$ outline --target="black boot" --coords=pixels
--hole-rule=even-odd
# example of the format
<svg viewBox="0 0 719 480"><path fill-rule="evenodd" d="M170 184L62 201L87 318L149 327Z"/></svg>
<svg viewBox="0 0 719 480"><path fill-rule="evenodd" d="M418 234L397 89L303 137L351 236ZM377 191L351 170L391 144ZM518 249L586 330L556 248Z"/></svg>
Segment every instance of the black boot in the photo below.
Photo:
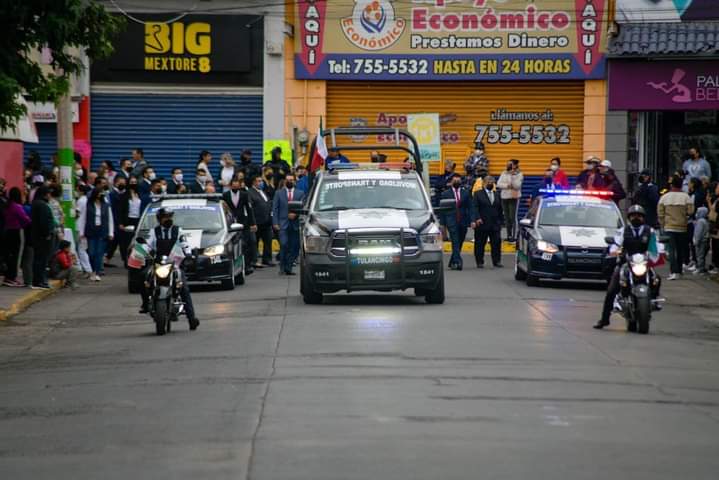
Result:
<svg viewBox="0 0 719 480"><path fill-rule="evenodd" d="M145 303L143 303L139 311L140 314L146 314L150 312L149 305Z"/></svg>
<svg viewBox="0 0 719 480"><path fill-rule="evenodd" d="M198 319L196 317L194 318L189 319L189 327L191 331L193 331L197 329L200 323Z"/></svg>
<svg viewBox="0 0 719 480"><path fill-rule="evenodd" d="M610 322L607 320L600 320L592 327L595 329L602 329L606 326L610 325Z"/></svg>

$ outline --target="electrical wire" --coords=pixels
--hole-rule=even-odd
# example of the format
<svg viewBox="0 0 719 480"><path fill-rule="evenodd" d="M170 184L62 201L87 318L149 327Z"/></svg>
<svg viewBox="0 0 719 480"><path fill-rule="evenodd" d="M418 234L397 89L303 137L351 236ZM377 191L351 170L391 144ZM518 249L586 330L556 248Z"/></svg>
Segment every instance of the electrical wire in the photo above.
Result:
<svg viewBox="0 0 719 480"><path fill-rule="evenodd" d="M119 6L115 0L110 0L111 4L117 9L117 11L127 18L136 23L144 25L149 22L137 18L124 10ZM158 23L169 24L177 21L183 18L189 14L194 12L198 6L196 2L191 9L181 13L175 17L165 21L159 21L153 20L152 23Z"/></svg>

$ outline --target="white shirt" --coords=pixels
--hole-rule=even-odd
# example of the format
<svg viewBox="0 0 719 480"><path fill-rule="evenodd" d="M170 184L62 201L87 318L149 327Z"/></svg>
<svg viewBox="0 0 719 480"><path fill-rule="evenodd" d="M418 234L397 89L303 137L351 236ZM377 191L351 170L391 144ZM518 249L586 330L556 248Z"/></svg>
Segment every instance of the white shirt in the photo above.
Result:
<svg viewBox="0 0 719 480"><path fill-rule="evenodd" d="M138 197L130 197L129 202L128 218L139 219L141 212L140 213L141 206L141 200L138 195Z"/></svg>
<svg viewBox="0 0 719 480"><path fill-rule="evenodd" d="M223 186L223 191L227 191L230 190L230 185L231 181L235 174L234 166L229 167L223 167L221 171L221 183Z"/></svg>
<svg viewBox="0 0 719 480"><path fill-rule="evenodd" d="M87 196L82 196L77 203L78 207L77 230L82 238L84 237L86 224L88 220L87 215L88 210L87 207ZM108 237L114 237L114 221L111 208L108 208ZM101 208L96 207L94 223L96 226L101 224ZM97 222L99 217L99 223Z"/></svg>
<svg viewBox="0 0 719 480"><path fill-rule="evenodd" d="M240 191L234 192L230 190L231 195L231 199L233 206L237 207L239 203L240 195Z"/></svg>

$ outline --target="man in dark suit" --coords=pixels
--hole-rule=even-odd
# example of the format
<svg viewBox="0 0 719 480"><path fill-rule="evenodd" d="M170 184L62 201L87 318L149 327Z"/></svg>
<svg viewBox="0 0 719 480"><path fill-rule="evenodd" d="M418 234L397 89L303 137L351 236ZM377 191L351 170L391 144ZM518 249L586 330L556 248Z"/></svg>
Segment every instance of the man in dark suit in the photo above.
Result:
<svg viewBox="0 0 719 480"><path fill-rule="evenodd" d="M245 271L247 274L252 273L256 260L256 240L255 235L257 228L255 217L252 205L249 198L249 194L245 188L243 180L236 177L231 180L229 191L223 193L223 200L227 203L234 218L237 223L241 223L244 227L243 232L243 253L245 257Z"/></svg>
<svg viewBox="0 0 719 480"><path fill-rule="evenodd" d="M198 169L196 172L195 181L191 184L190 188L190 193L197 194L201 194L205 193L207 181L207 175L203 169Z"/></svg>
<svg viewBox="0 0 719 480"><path fill-rule="evenodd" d="M120 167L118 171L116 176L121 176L125 178L126 182L129 181L133 169L131 160L127 158L122 158L120 161Z"/></svg>
<svg viewBox="0 0 719 480"><path fill-rule="evenodd" d="M271 197L264 192L261 187L262 181L262 177L259 175L251 179L252 186L249 190L249 195L255 217L257 227L256 240L261 240L263 244L262 263L259 262L259 255L255 255L258 261L254 266L261 268L265 266L275 266L272 262L272 241L273 237L272 230L272 219L271 215L273 206Z"/></svg>
<svg viewBox="0 0 719 480"><path fill-rule="evenodd" d="M462 180L459 174L455 173L451 176L450 187L442 193L441 198L454 200L456 205L454 210L443 215L442 222L448 230L452 245L452 254L449 263L449 269L463 270L463 263L461 255L462 248L471 219L471 203L472 201L470 193L462 187Z"/></svg>
<svg viewBox="0 0 719 480"><path fill-rule="evenodd" d="M170 179L167 183L167 194L177 194L184 193L183 172L181 168L177 167L172 169L172 175Z"/></svg>
<svg viewBox="0 0 719 480"><path fill-rule="evenodd" d="M297 214L293 213L289 211L289 203L293 201L300 201L304 200L304 192L295 188L295 178L292 173L288 173L285 178L284 186L275 193L273 200L273 228L279 232L280 250L280 274L295 275L292 270L293 264L299 254L299 220Z"/></svg>
<svg viewBox="0 0 719 480"><path fill-rule="evenodd" d="M483 182L483 188L476 191L473 197L472 218L471 226L475 232L475 240L474 251L478 269L484 267L484 253L487 241L491 243L491 256L494 267L501 268L501 238L500 233L504 220L500 196L494 189L495 179L488 175Z"/></svg>
<svg viewBox="0 0 719 480"><path fill-rule="evenodd" d="M47 187L41 185L36 192L31 209L31 234L33 250L34 253L32 267L32 289L51 289L48 283L47 268L52 251L53 237L55 228L53 215L49 205L50 193Z"/></svg>
<svg viewBox="0 0 719 480"><path fill-rule="evenodd" d="M138 194L143 195L149 193L152 189L152 183L156 178L155 170L151 167L147 167L142 171L142 176L139 180L138 185Z"/></svg>

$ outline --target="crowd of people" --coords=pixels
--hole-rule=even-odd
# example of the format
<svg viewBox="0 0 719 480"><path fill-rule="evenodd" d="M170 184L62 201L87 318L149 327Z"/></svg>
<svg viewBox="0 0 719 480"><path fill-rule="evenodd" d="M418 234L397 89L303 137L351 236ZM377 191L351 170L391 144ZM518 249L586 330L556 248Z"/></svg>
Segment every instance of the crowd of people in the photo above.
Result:
<svg viewBox="0 0 719 480"><path fill-rule="evenodd" d="M187 181L182 167L173 168L169 179L158 176L151 162L145 159L143 149L137 148L131 151L131 157L121 159L116 167L113 161L102 161L94 171L86 168L77 154L74 169L75 183L75 237L65 238L71 231L65 228L66 221L61 202L62 191L59 166L44 166L35 152L31 152L27 161L23 186L6 189L6 180L0 179L0 268L4 286L49 289L49 277L65 280L66 286L75 288L79 277L99 283L105 274L105 268L115 266L110 262L118 252L123 264L127 264L128 250L133 234L129 226L137 226L145 210L155 197L164 194L217 194L223 196L237 222L243 224L246 265L246 274L255 269L278 265L272 261L272 239L279 238L282 249L279 257L282 274L291 274L298 252L298 241L293 241L295 235L287 235L288 229L298 229L298 221L286 208L287 198L301 200L303 194L309 187L306 167L302 166L293 167L283 159L279 148L272 150L272 160L261 165L253 161L251 150L243 150L238 162L228 153L223 153L216 165L210 152L200 152L192 180ZM279 191L285 194L281 202L278 196Z"/></svg>
<svg viewBox="0 0 719 480"><path fill-rule="evenodd" d="M464 174L459 173L456 162L445 162L445 171L439 183L438 198L455 200L457 209L443 216L442 221L452 245L449 268L462 270L461 249L469 228L474 228L474 251L477 267L484 267L484 247L490 242L492 261L496 267L501 267L501 229L506 229L505 241L512 243L516 241L518 208L523 197L531 207L544 191L573 188L588 191L604 191L617 204L628 197L623 185L613 169L611 161L590 155L584 162L584 167L571 186L569 176L562 170L560 157L551 158L538 185L527 195L523 195L524 176L518 159L510 159L497 180L489 174L489 161L480 142L463 165ZM711 167L698 148L691 148L682 168L669 177L665 186L661 188L653 182L651 172L645 169L638 175L638 184L629 199L632 205L641 205L647 213L647 224L661 230L669 240L671 273L668 279L673 280L680 277L684 271L699 274L719 274L719 184L711 181Z"/></svg>

